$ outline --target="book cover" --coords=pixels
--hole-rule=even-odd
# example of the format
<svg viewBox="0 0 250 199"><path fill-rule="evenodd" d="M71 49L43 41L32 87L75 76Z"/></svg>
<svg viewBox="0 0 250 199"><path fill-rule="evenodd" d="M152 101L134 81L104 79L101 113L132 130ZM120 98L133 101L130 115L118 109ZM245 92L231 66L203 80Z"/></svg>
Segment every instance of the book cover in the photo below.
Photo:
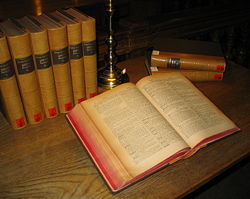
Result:
<svg viewBox="0 0 250 199"><path fill-rule="evenodd" d="M44 118L44 114L41 99L40 91L38 81L36 75L32 53L31 43L30 42L29 35L26 31L19 27L18 27L16 23L10 19L8 19L1 23L2 30L6 33L9 46L12 57L20 91L24 107L28 122L32 124L40 123Z"/></svg>
<svg viewBox="0 0 250 199"><path fill-rule="evenodd" d="M16 75L15 75L13 63L11 58L7 42L7 40L4 34L0 32L0 53L1 51L0 58L0 95L4 110L4 113L8 121L14 129L19 129L24 128L27 124L26 118L21 98L16 79Z"/></svg>
<svg viewBox="0 0 250 199"><path fill-rule="evenodd" d="M81 23L82 27L82 42L84 58L85 74L86 93L86 97L89 98L93 97L97 95L97 65L96 44L96 22L94 18L82 13L75 9L71 8L64 11L68 13L68 14L74 17Z"/></svg>
<svg viewBox="0 0 250 199"><path fill-rule="evenodd" d="M46 14L42 14L42 15L33 17L41 24L47 29L50 49L52 60L52 64L54 76L57 97L59 109L60 113L65 113L69 111L73 108L74 103L72 85L69 60L68 45L67 33L66 26L56 21Z"/></svg>
<svg viewBox="0 0 250 199"><path fill-rule="evenodd" d="M59 111L58 108L56 93L55 85L52 66L51 61L50 50L48 41L47 30L43 28L41 28L41 24L39 24L30 17L26 16L17 21L29 32L34 61L41 94L45 114L47 118L52 118L57 116Z"/></svg>

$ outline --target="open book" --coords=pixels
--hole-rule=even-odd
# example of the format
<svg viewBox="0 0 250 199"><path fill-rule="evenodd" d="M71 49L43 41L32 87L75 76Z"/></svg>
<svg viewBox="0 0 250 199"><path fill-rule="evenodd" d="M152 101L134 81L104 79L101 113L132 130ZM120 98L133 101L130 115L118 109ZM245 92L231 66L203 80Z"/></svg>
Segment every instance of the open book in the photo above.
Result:
<svg viewBox="0 0 250 199"><path fill-rule="evenodd" d="M182 75L178 73L167 73L144 77L135 85L131 83L122 84L113 89L88 100L82 102L74 107L67 115L67 117L75 131L113 192L117 191L146 176L166 165L182 158L188 157L200 148L211 142L233 133L240 129L228 118L212 103L188 80Z"/></svg>

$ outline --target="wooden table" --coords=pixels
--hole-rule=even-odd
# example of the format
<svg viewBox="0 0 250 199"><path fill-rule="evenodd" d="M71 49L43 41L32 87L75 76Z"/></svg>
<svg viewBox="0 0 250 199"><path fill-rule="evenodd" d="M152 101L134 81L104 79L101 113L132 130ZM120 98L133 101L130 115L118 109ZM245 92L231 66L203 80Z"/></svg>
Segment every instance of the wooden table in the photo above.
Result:
<svg viewBox="0 0 250 199"><path fill-rule="evenodd" d="M0 119L0 198L9 199L45 198L50 199L58 198L62 199L115 198L148 198L177 198L182 197L194 190L250 153L250 71L237 65L231 64L228 69L222 82L216 82L196 83L197 87L206 95L228 116L242 129L242 131L210 145L202 149L196 154L188 159L179 161L170 166L165 168L141 181L116 194L112 194L106 185L84 149L66 120L64 113L53 119L47 119L38 125L30 126L22 130L12 130L1 114ZM146 74L143 62L143 58L137 58L119 64L126 67L131 79L134 82Z"/></svg>

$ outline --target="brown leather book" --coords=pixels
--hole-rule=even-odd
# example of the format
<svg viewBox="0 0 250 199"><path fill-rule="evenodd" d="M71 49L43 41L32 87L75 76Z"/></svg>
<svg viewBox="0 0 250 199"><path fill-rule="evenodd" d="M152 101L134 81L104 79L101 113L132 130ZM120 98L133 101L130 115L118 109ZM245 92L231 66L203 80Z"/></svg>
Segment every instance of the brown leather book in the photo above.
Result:
<svg viewBox="0 0 250 199"><path fill-rule="evenodd" d="M156 67L153 66L149 67L150 73L154 75L154 74L161 73L166 73L175 72L183 74L186 77L191 81L195 82L210 81L221 81L223 78L223 72L210 71L194 70L173 69L164 68L160 67Z"/></svg>
<svg viewBox="0 0 250 199"><path fill-rule="evenodd" d="M152 51L151 60L151 65L154 66L173 69L183 69L196 70L211 71L224 72L226 63L224 57L216 56L211 56L195 54L180 53L163 51L155 50Z"/></svg>
<svg viewBox="0 0 250 199"><path fill-rule="evenodd" d="M58 10L51 13L49 13L67 27L67 31L69 47L69 54L71 73L73 91L74 99L74 103L76 104L81 102L85 100L86 99L85 82L85 76L83 55L82 42L82 37L81 24L72 17L62 10Z"/></svg>
<svg viewBox="0 0 250 199"><path fill-rule="evenodd" d="M47 118L52 118L58 116L58 107L56 93L55 85L51 60L49 45L48 41L47 30L41 27L41 24L38 24L37 21L32 20L32 18L26 16L18 20L18 21L29 33L32 46L33 56L37 75L39 83L42 99L45 114Z"/></svg>
<svg viewBox="0 0 250 199"><path fill-rule="evenodd" d="M10 54L7 42L5 35L0 32L0 87L0 94L3 107L4 111L4 113L8 121L14 129L20 129L25 127L27 123L25 114L20 94L17 83L12 60Z"/></svg>
<svg viewBox="0 0 250 199"><path fill-rule="evenodd" d="M58 103L60 112L65 113L69 111L73 108L73 95L71 79L70 70L69 58L68 47L67 33L66 26L56 21L46 14L42 14L42 15L33 17L41 24L47 29L50 48L52 60L52 64L56 89Z"/></svg>
<svg viewBox="0 0 250 199"><path fill-rule="evenodd" d="M224 72L226 68L226 61L224 57L223 53L219 44L214 42L202 41L191 40L181 39L168 38L163 35L158 35L152 42L153 49L151 57L151 65L154 66L167 68L174 69L181 69L200 70L222 72Z"/></svg>
<svg viewBox="0 0 250 199"><path fill-rule="evenodd" d="M14 62L14 66L22 99L24 106L28 122L32 124L40 123L43 120L44 116L39 86L37 79L33 61L31 45L29 37L29 33L24 30L18 26L10 18L1 23L2 30L6 33L8 42L10 49L11 54Z"/></svg>
<svg viewBox="0 0 250 199"><path fill-rule="evenodd" d="M88 99L97 95L97 65L96 44L96 22L94 18L82 13L74 8L71 8L64 11L68 13L68 14L76 18L82 25L82 42L84 54L85 77L86 91L86 95Z"/></svg>

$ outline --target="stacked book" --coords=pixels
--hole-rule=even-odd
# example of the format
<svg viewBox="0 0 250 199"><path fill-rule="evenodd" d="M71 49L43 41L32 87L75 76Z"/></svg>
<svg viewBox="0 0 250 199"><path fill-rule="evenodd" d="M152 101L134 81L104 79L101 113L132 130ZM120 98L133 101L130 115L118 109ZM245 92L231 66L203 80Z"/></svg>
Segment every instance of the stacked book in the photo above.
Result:
<svg viewBox="0 0 250 199"><path fill-rule="evenodd" d="M180 72L190 80L195 82L200 81L219 81L223 79L223 75L225 71L226 65L226 61L224 57L219 44L211 42L199 41L188 40L180 39L158 38L153 41L153 48L147 52L146 64L149 74L161 73L174 72Z"/></svg>
<svg viewBox="0 0 250 199"><path fill-rule="evenodd" d="M79 103L88 98L94 97L97 93L97 69L96 46L96 34L95 19L72 8L64 10L59 10L38 16L26 16L16 19L8 19L0 23L0 87L1 99L5 115L7 119L14 129L19 129L24 127L28 124L36 124L41 122L45 117L50 118L56 117L60 113L66 113L72 109L75 104Z"/></svg>

